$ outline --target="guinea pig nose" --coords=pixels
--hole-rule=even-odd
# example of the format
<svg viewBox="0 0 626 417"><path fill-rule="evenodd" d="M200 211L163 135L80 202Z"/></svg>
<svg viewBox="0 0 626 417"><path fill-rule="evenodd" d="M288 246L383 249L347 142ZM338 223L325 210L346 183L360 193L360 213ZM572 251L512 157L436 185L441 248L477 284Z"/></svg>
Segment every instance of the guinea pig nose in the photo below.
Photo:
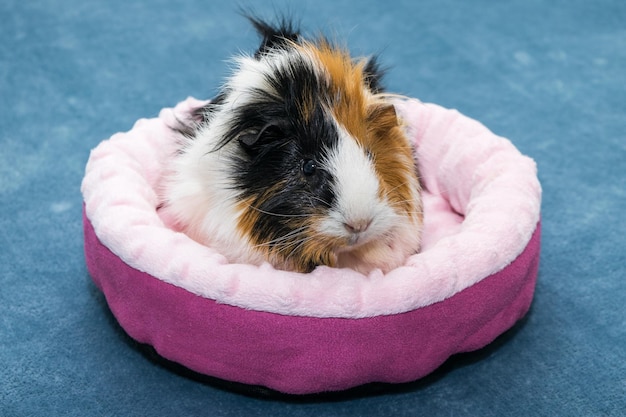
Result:
<svg viewBox="0 0 626 417"><path fill-rule="evenodd" d="M343 223L344 227L348 232L353 233L358 233L366 231L372 223L372 219L360 219L356 220L348 221Z"/></svg>

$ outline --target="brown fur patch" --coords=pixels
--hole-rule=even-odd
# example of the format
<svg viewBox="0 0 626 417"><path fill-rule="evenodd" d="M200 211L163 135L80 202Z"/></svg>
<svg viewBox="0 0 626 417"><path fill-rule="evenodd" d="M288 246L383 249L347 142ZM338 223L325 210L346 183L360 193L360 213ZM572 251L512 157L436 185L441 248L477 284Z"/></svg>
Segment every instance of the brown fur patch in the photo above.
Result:
<svg viewBox="0 0 626 417"><path fill-rule="evenodd" d="M371 98L365 89L363 69L365 62L354 62L347 51L335 47L324 41L320 41L319 46L305 43L302 47L307 49L320 64L327 79L329 93L328 98L328 106L334 114L337 121L349 132L355 136L365 132L363 122L366 113L367 103Z"/></svg>
<svg viewBox="0 0 626 417"><path fill-rule="evenodd" d="M325 41L321 41L319 45L307 44L303 46L321 63L327 76L330 93L328 104L336 119L355 139L361 147L372 155L375 168L381 179L380 198L386 197L395 208L401 210L421 223L422 219L422 207L414 207L415 193L420 192L412 149L400 125L394 107L381 95L372 94L367 87L364 73L365 61L354 61L346 51L331 45Z"/></svg>
<svg viewBox="0 0 626 417"><path fill-rule="evenodd" d="M261 252L266 259L269 253L269 247L263 245L255 235L254 231L258 222L261 213L253 208L256 204L255 198L251 197L240 201L238 204L238 209L240 209L242 214L238 219L237 225L239 234L244 238L249 240L251 244L257 246L257 251Z"/></svg>
<svg viewBox="0 0 626 417"><path fill-rule="evenodd" d="M422 207L414 207L415 199L414 195L420 191L413 154L413 150L400 125L393 104L376 104L370 106L366 123L368 130L364 145L374 156L374 164L378 173L383 180L381 186L381 197L386 196L392 206L403 211L421 223L422 219Z"/></svg>
<svg viewBox="0 0 626 417"><path fill-rule="evenodd" d="M249 243L254 246L256 251L262 254L265 259L270 259L270 254L274 251L273 246L270 242L263 241L260 236L259 227L260 220L262 216L271 216L271 214L263 212L258 208L274 194L284 187L284 183L280 182L264 191L262 195L247 198L240 201L237 208L241 211L237 224L239 233L243 238L248 239ZM299 227L295 223L292 227Z"/></svg>
<svg viewBox="0 0 626 417"><path fill-rule="evenodd" d="M309 272L319 265L336 266L337 259L334 249L341 244L338 239L314 234L313 223L322 216L322 212L305 217L296 216L287 220L283 218L279 221L287 221L290 229L295 230L303 229L302 231L288 236L277 236L273 242L262 241L257 229L262 216L271 216L271 214L262 212L256 208L275 191L283 186L279 184L265 192L262 196L248 198L240 201L238 207L242 213L238 220L238 230L242 237L248 240L258 253L276 267L299 272Z"/></svg>
<svg viewBox="0 0 626 417"><path fill-rule="evenodd" d="M336 239L312 234L310 232L306 232L304 237L307 239L307 244L301 246L295 256L287 258L282 257L286 268L300 272L311 272L317 265L336 266L337 262L337 256L334 250L339 244ZM312 230L310 225L314 222L311 220L308 230Z"/></svg>

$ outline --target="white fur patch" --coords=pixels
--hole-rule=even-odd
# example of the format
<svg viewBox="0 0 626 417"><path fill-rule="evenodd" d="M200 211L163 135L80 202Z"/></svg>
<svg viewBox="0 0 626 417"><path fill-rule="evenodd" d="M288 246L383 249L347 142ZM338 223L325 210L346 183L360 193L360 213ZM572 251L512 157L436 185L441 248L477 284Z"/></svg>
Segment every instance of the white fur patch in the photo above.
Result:
<svg viewBox="0 0 626 417"><path fill-rule="evenodd" d="M251 262L261 263L262 259L250 246L247 238L236 233L237 221L242 212L236 205L236 192L232 188L232 182L226 167L230 160L228 153L232 151L228 145L218 151L212 152L216 144L216 131L203 130L199 132L195 139L189 141L183 153L174 159L170 170L171 174L165 184L166 189L167 203L163 209L166 217L172 218L180 229L195 240L208 246L217 247L229 259L236 260L247 259Z"/></svg>
<svg viewBox="0 0 626 417"><path fill-rule="evenodd" d="M268 81L279 71L289 71L290 65L301 63L318 72L320 71L319 66L311 56L303 51L293 49L291 50L278 50L272 51L258 58L247 56L241 56L234 59L236 69L233 74L226 83L226 87L230 92L227 98L229 104L240 107L255 101L255 93L260 90L270 93L276 93Z"/></svg>
<svg viewBox="0 0 626 417"><path fill-rule="evenodd" d="M367 229L360 233L360 240L366 240L387 230L385 220L392 209L378 197L380 184L373 164L366 153L344 128L338 125L337 130L339 134L338 144L323 163L334 178L336 203L335 208L331 210L327 219L322 222L320 232L328 235L349 238L354 234L349 231L350 226L356 227L368 225Z"/></svg>
<svg viewBox="0 0 626 417"><path fill-rule="evenodd" d="M366 152L343 127L338 126L339 138L338 145L323 163L335 178L336 205L329 213L328 217L320 223L318 233L347 239L347 246L337 250L339 267L347 267L367 273L372 269L379 268L386 272L400 265L405 258L419 249L420 234L415 231L417 226L405 213L398 213L385 198L381 198L379 191L381 184L373 162L368 156ZM417 203L419 196L415 195Z"/></svg>

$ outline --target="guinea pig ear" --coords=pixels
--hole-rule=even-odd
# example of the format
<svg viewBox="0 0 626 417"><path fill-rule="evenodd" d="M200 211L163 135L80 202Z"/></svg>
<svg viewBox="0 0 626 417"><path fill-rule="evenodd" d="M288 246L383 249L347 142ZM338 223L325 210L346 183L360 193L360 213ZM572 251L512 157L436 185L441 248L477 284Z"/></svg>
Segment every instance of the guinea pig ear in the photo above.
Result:
<svg viewBox="0 0 626 417"><path fill-rule="evenodd" d="M385 73L385 69L382 68L378 60L378 56L371 56L365 63L363 70L364 81L367 87L375 94L380 93L384 91L384 87L382 84L382 79Z"/></svg>
<svg viewBox="0 0 626 417"><path fill-rule="evenodd" d="M251 149L259 139L259 133L253 130L252 130L241 133L237 138L240 145L245 149Z"/></svg>
<svg viewBox="0 0 626 417"><path fill-rule="evenodd" d="M278 139L280 130L275 124L268 124L260 129L249 129L244 131L237 136L238 143L248 154L256 154L261 146Z"/></svg>
<svg viewBox="0 0 626 417"><path fill-rule="evenodd" d="M400 125L396 110L394 104L375 104L368 107L367 120L371 130L376 131L384 132Z"/></svg>

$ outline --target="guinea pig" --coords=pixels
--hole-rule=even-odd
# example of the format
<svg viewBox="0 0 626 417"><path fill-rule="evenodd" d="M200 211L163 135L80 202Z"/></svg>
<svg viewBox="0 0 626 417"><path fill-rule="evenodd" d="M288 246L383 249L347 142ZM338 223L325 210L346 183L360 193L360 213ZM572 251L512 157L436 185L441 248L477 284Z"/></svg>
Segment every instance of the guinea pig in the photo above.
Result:
<svg viewBox="0 0 626 417"><path fill-rule="evenodd" d="M353 59L346 50L322 36L306 41L288 20L273 25L253 17L247 17L263 39L254 55L235 57L235 68L215 98L195 113L195 120L183 122L180 149L172 159L164 183L162 212L174 222L173 227L201 243L213 247L234 263L260 264L268 262L278 269L308 272L320 265L351 268L364 273L377 269L387 272L403 264L408 256L419 251L423 217L420 185L412 148L392 102L393 95L384 93L381 82L382 72L376 58Z"/></svg>

